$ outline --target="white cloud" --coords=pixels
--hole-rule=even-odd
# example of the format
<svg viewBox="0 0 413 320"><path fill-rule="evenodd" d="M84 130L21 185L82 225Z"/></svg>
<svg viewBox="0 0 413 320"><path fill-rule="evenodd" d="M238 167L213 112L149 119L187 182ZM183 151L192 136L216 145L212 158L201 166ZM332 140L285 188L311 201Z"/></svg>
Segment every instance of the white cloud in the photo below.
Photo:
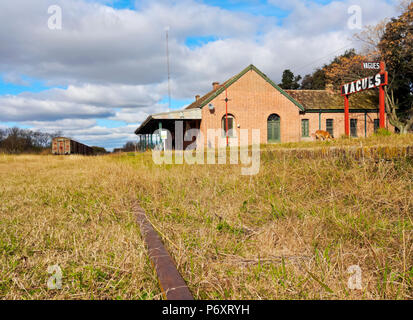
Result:
<svg viewBox="0 0 413 320"><path fill-rule="evenodd" d="M65 130L66 135L89 145L94 145L103 146L109 149L120 147L127 141L137 141L137 136L133 134L137 126L137 124L114 128L108 128L100 126L95 126L88 128L76 130Z"/></svg>
<svg viewBox="0 0 413 320"><path fill-rule="evenodd" d="M52 121L31 121L23 122L24 125L29 126L35 131L54 132L63 132L65 136L69 137L76 140L89 145L94 145L103 146L110 150L114 148L122 146L127 141L137 141L136 135L134 135L134 131L138 125L138 123L128 125L115 128L109 128L98 125L95 120L77 119L66 120ZM6 128L4 126L0 125L0 129Z"/></svg>
<svg viewBox="0 0 413 320"><path fill-rule="evenodd" d="M65 120L51 121L27 121L23 122L24 124L35 128L41 130L48 132L56 132L62 130L67 131L71 131L89 129L96 126L96 120L88 119L63 119Z"/></svg>
<svg viewBox="0 0 413 320"><path fill-rule="evenodd" d="M289 32L303 35L307 35L311 37L315 35L325 34L338 31L344 34L350 35L355 31L348 29L347 23L351 15L348 13L348 9L354 5L359 6L362 11L362 25L368 25L376 23L383 18L397 14L396 1L364 0L356 0L334 1L327 4L323 4L307 1L294 0L286 2L289 8L292 12L286 20L285 27L288 28ZM276 0L269 0L271 3L280 5L282 1Z"/></svg>
<svg viewBox="0 0 413 320"><path fill-rule="evenodd" d="M55 120L69 118L104 118L113 115L112 111L106 108L97 107L93 105L79 104L73 102L49 100L42 100L21 96L0 96L1 120L2 122L13 121L48 120Z"/></svg>
<svg viewBox="0 0 413 320"><path fill-rule="evenodd" d="M81 86L70 86L66 89L52 89L43 91L39 93L23 93L16 96L10 95L0 96L0 108L2 113L0 117L2 121L57 120L83 118L101 118L116 117L119 113L115 109L124 109L131 113L136 113L134 122L143 121L146 116L155 110L164 111L166 107L156 104L162 97L157 91L163 90L156 86L147 87L145 86L115 85L107 86L86 84Z"/></svg>
<svg viewBox="0 0 413 320"><path fill-rule="evenodd" d="M157 104L146 108L132 109L134 108L124 108L117 112L116 112L114 116L109 118L109 120L122 121L130 124L133 123L140 123L144 121L149 115L155 113L159 113L167 111L167 104Z"/></svg>

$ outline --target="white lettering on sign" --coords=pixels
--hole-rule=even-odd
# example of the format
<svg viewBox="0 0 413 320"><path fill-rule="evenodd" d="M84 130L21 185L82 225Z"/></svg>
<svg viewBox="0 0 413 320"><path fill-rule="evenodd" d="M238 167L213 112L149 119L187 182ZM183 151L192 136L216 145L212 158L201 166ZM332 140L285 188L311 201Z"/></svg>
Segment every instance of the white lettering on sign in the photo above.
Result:
<svg viewBox="0 0 413 320"><path fill-rule="evenodd" d="M354 82L350 84L350 93L355 93L356 91L355 92L355 87Z"/></svg>
<svg viewBox="0 0 413 320"><path fill-rule="evenodd" d="M361 91L361 80L357 80L359 81L356 81L356 89L357 91Z"/></svg>
<svg viewBox="0 0 413 320"><path fill-rule="evenodd" d="M374 76L372 76L357 80L350 83L344 84L341 89L341 92L343 96L352 94L360 92L368 89L372 89L383 85L387 85L387 74L385 74L379 73Z"/></svg>
<svg viewBox="0 0 413 320"><path fill-rule="evenodd" d="M373 76L372 76L368 78L368 84L369 82L368 87L368 89L370 89L374 88L374 85L373 80L374 80Z"/></svg>
<svg viewBox="0 0 413 320"><path fill-rule="evenodd" d="M368 86L368 79L364 78L366 79L362 79L362 90L366 90Z"/></svg>
<svg viewBox="0 0 413 320"><path fill-rule="evenodd" d="M381 74L377 74L375 77L375 87L377 87L381 85Z"/></svg>
<svg viewBox="0 0 413 320"><path fill-rule="evenodd" d="M378 62L366 62L362 64L364 69L375 70L379 70L380 68L380 63Z"/></svg>

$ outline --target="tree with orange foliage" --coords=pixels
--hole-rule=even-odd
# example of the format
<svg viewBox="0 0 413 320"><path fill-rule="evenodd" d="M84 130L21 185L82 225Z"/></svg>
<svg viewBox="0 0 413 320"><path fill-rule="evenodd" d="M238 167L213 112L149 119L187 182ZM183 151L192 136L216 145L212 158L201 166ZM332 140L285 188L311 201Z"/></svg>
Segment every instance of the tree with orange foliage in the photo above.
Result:
<svg viewBox="0 0 413 320"><path fill-rule="evenodd" d="M338 89L345 83L351 82L360 78L366 77L374 74L376 72L369 70L365 70L361 67L363 62L370 61L374 58L374 54L362 55L356 53L355 49L352 49L345 52L345 54L335 58L333 62L329 65L324 67L326 78L328 82L333 84L335 89Z"/></svg>

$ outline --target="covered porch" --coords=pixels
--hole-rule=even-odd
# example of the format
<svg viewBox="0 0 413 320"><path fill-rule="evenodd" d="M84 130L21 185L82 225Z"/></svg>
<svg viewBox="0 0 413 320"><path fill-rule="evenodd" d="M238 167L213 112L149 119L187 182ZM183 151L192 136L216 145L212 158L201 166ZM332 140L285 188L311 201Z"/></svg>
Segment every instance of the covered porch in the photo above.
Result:
<svg viewBox="0 0 413 320"><path fill-rule="evenodd" d="M138 136L138 149L142 151L150 150L162 145L164 142L160 134L159 134L161 130L168 130L170 134L168 136L172 141L168 144L172 149L176 149L175 130L177 124L182 122L183 126L183 138L187 130L194 129L200 129L200 126L202 118L202 113L200 108L195 109L180 110L150 115L134 133ZM191 141L188 142L184 141L183 148L192 143ZM158 129L159 131L155 133Z"/></svg>

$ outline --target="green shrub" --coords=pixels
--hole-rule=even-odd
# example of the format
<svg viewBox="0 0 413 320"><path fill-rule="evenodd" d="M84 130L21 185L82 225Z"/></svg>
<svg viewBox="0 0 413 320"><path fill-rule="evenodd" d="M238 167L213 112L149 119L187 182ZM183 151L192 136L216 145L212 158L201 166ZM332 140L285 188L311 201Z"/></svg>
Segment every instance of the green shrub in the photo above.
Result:
<svg viewBox="0 0 413 320"><path fill-rule="evenodd" d="M376 136L389 136L393 134L387 129L383 128L379 128L375 133Z"/></svg>

